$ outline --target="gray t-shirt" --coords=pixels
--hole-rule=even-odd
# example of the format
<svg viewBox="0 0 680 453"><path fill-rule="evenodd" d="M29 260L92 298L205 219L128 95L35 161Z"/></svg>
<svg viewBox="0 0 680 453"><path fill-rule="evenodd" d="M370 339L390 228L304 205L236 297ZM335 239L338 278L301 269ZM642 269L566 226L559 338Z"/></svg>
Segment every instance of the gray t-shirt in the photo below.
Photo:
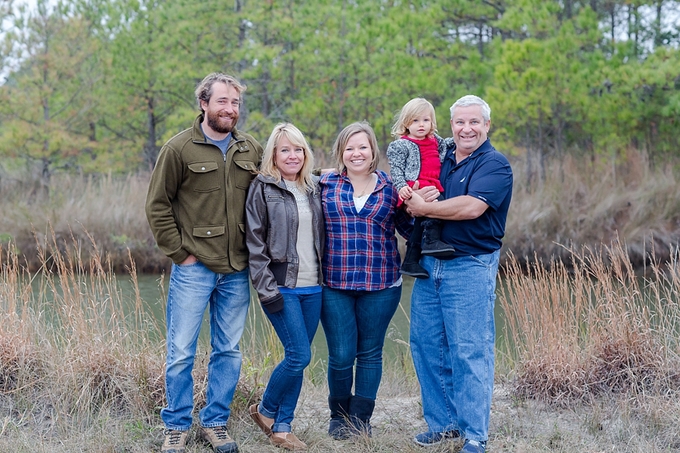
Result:
<svg viewBox="0 0 680 453"><path fill-rule="evenodd" d="M217 141L210 138L207 135L205 136L208 141L216 145L221 151L223 155L226 155L227 149L232 137L232 133L228 133L226 137L222 140ZM201 128L202 130L202 125Z"/></svg>

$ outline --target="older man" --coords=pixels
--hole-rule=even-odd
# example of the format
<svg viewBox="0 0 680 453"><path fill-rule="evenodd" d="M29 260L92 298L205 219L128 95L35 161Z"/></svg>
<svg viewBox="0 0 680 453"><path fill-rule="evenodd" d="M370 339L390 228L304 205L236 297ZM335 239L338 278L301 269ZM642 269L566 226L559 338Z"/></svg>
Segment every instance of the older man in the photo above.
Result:
<svg viewBox="0 0 680 453"><path fill-rule="evenodd" d="M464 437L463 453L485 453L494 381L494 347L495 335L494 312L495 289L499 258L512 191L513 177L508 160L492 146L487 136L490 126L490 109L487 103L477 96L468 95L459 99L451 107L451 124L455 146L448 150L442 166L440 178L444 191L444 200L428 203L420 195L405 201L411 215L443 219L442 240L456 249L451 259L440 259L425 255L420 263L430 274L430 279L417 279L413 287L411 315L411 350L421 389L423 412L429 430L415 436L414 443L423 446L430 446L448 439Z"/></svg>
<svg viewBox="0 0 680 453"><path fill-rule="evenodd" d="M198 437L211 445L216 453L235 453L239 449L226 430L231 402L240 373L241 355L238 345L243 331L250 299L248 273L248 251L245 245L245 201L248 188L261 161L262 146L250 136L236 129L244 86L231 76L215 72L205 77L195 90L200 112L192 126L170 139L161 150L151 179L146 202L146 213L152 231L160 249L173 260L166 310L167 336L166 385L167 406L160 411L166 430L162 453L184 453L187 435L192 424L193 386L192 372L199 332L206 307L210 310L211 353L208 368L208 381L205 406L199 413Z"/></svg>

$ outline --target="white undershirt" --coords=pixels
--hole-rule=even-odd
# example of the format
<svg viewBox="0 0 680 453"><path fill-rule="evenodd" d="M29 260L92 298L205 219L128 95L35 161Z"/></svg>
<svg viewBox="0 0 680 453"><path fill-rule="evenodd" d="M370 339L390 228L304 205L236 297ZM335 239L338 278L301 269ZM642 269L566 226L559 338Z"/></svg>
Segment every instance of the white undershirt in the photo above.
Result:
<svg viewBox="0 0 680 453"><path fill-rule="evenodd" d="M366 194L366 195L359 197L353 197L354 202L357 212L360 212L363 208L365 206L366 202L371 194Z"/></svg>

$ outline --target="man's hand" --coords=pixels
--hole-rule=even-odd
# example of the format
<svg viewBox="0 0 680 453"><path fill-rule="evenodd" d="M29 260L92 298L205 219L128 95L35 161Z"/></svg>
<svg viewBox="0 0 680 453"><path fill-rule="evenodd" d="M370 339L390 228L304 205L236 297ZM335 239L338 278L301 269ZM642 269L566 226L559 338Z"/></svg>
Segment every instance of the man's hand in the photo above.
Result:
<svg viewBox="0 0 680 453"><path fill-rule="evenodd" d="M404 201L406 206L406 210L411 216L416 217L425 216L426 208L429 203L425 201L421 195L419 190L413 191L412 198ZM423 190L428 189L424 188Z"/></svg>
<svg viewBox="0 0 680 453"><path fill-rule="evenodd" d="M413 191L415 191L424 201L428 202L432 202L437 200L440 195L440 191L434 186L428 186L420 188L418 180L413 184Z"/></svg>
<svg viewBox="0 0 680 453"><path fill-rule="evenodd" d="M195 256L190 254L187 258L180 263L180 265L188 265L196 263L198 261L196 257Z"/></svg>

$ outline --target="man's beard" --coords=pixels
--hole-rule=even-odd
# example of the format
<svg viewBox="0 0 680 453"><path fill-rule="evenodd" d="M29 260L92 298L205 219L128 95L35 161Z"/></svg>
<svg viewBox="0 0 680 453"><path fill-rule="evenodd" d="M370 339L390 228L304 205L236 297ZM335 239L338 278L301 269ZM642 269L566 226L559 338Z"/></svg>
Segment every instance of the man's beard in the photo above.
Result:
<svg viewBox="0 0 680 453"><path fill-rule="evenodd" d="M215 112L206 112L207 118L207 122L208 126L216 132L221 133L231 133L238 120L238 115L236 115L225 117L220 117L219 113ZM228 119L232 119L230 123Z"/></svg>

